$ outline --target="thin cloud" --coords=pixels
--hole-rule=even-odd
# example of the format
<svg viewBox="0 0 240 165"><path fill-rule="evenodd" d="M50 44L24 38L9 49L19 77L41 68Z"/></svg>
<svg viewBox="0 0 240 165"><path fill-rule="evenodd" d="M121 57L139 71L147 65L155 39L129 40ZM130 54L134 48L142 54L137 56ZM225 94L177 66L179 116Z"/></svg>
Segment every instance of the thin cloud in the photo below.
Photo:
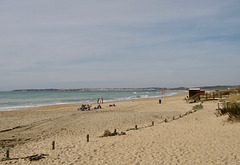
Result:
<svg viewBox="0 0 240 165"><path fill-rule="evenodd" d="M239 61L240 15L239 8L240 2L235 0L221 1L160 1L156 0L144 1L113 1L105 0L100 2L95 0L89 1L75 1L67 2L62 0L48 1L44 0L38 1L25 0L17 2L0 1L0 38L0 71L1 81L0 90L6 90L20 88L43 88L54 87L59 88L92 87L134 87L157 86L187 86L219 84L238 84L240 79L230 75L234 72L239 72L240 68L236 61ZM18 80L17 84L12 81Z"/></svg>

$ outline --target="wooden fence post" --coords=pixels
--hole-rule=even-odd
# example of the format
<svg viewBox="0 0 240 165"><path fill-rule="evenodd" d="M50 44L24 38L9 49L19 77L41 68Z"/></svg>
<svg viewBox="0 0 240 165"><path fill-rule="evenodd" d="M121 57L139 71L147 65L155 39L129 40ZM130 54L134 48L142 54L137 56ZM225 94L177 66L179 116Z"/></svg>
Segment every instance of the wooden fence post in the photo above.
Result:
<svg viewBox="0 0 240 165"><path fill-rule="evenodd" d="M87 142L89 142L89 134L87 134Z"/></svg>
<svg viewBox="0 0 240 165"><path fill-rule="evenodd" d="M55 141L52 141L52 150L55 150Z"/></svg>
<svg viewBox="0 0 240 165"><path fill-rule="evenodd" d="M7 161L10 157L9 156L9 148L6 152L6 159Z"/></svg>

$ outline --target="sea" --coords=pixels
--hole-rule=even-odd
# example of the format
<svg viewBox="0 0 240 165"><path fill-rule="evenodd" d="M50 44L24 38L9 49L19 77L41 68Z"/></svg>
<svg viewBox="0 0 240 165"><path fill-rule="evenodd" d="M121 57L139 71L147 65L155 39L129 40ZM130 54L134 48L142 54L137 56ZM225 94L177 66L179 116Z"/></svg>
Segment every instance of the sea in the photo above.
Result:
<svg viewBox="0 0 240 165"><path fill-rule="evenodd" d="M162 95L161 91L48 91L35 91L31 92L13 91L8 91L0 92L0 111L5 111L21 109L26 108L37 107L49 105L70 104L84 104L97 102L97 98L103 98L103 102L113 102L126 101L130 101L134 99L151 98L157 98L166 96L170 96L182 93L185 91L178 91L168 90Z"/></svg>

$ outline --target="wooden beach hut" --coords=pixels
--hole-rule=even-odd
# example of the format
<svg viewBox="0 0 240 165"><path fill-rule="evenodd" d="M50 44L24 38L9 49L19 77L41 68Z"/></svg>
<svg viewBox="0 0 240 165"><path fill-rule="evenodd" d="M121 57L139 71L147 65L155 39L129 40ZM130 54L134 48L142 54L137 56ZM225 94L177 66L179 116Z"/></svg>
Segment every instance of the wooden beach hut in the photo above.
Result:
<svg viewBox="0 0 240 165"><path fill-rule="evenodd" d="M205 90L201 90L200 88L189 88L189 99L191 99L198 100L196 99L200 100L200 96L203 95L205 95Z"/></svg>

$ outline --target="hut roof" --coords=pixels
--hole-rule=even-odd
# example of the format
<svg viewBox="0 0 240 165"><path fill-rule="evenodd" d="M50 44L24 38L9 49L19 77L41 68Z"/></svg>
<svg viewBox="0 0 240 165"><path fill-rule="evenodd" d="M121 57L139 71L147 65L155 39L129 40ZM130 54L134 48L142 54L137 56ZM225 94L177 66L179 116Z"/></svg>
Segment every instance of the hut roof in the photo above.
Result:
<svg viewBox="0 0 240 165"><path fill-rule="evenodd" d="M189 90L200 90L200 88L189 88Z"/></svg>

